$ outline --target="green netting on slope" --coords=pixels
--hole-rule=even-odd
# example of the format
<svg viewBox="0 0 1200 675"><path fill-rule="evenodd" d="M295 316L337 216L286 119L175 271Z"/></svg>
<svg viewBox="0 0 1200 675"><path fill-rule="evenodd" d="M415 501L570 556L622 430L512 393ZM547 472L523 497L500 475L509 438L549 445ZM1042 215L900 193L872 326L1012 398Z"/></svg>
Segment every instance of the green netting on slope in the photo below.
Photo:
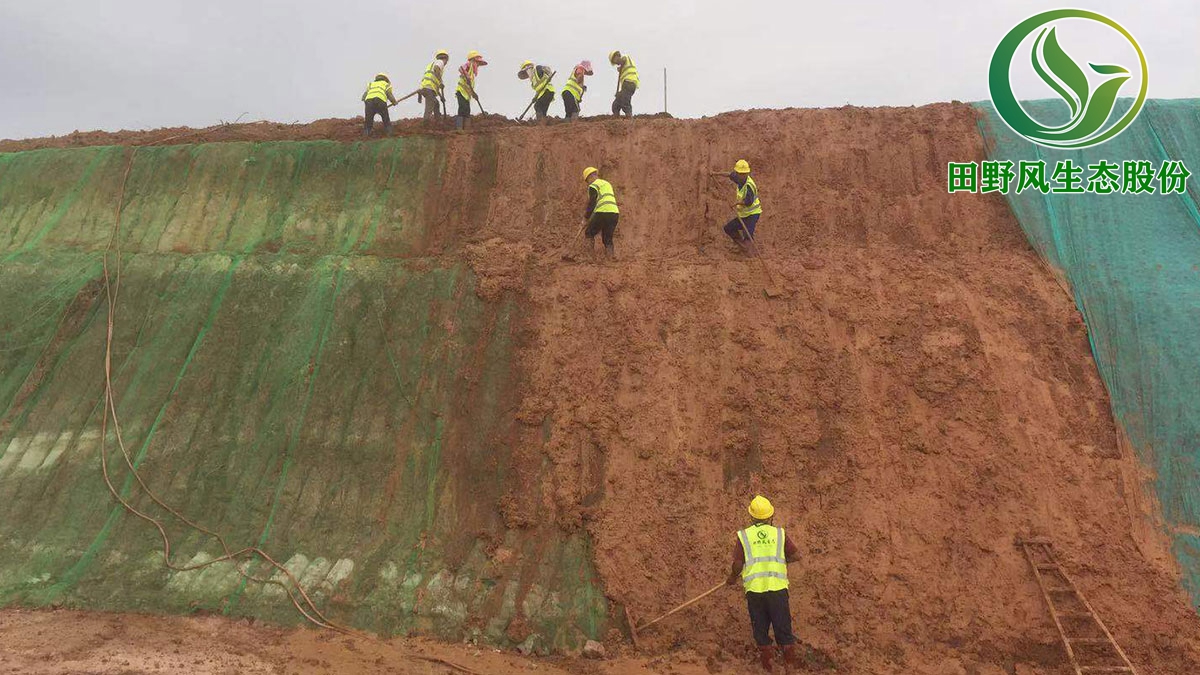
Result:
<svg viewBox="0 0 1200 675"><path fill-rule="evenodd" d="M410 167L403 141L364 145L286 143L140 150L131 177L122 240L126 247L113 364L124 434L146 480L171 503L239 545L259 543L287 564L334 619L387 633L416 629L454 638L472 634L505 644L509 621L519 618L548 649L603 635L606 610L584 534L508 529L494 506L511 489L514 367L512 302L482 302L467 268L359 254L387 238L390 254L421 235L420 206L438 172L421 161ZM201 608L292 622L300 619L281 590L244 584L228 563L197 572L171 573L160 564L156 531L117 507L102 482L97 461L106 309L100 275L100 250L112 225L112 205L127 149L91 149L0 156L0 345L0 603L66 604L122 610L185 611ZM166 518L178 562L198 562L220 555L216 543ZM138 506L159 514L116 463L113 473ZM249 156L274 167L252 179L241 169ZM358 189L371 191L372 199L351 199ZM291 197L271 186L294 185Z"/></svg>
<svg viewBox="0 0 1200 675"><path fill-rule="evenodd" d="M1156 471L1157 494L1195 605L1200 606L1200 506L1200 288L1200 178L1193 175L1186 195L1045 195L1034 190L1006 197L1033 245L1068 280L1086 322L1099 369L1110 392L1115 415L1140 457ZM1116 138L1100 146L1078 151L1060 151L1037 147L1010 131L987 103L979 106L984 113L981 125L992 159L1056 161L1067 158L1082 166L1104 161L1147 160L1157 166L1166 159L1183 160L1193 173L1200 173L1200 100L1150 100L1135 123ZM1035 117L1047 119L1064 106L1059 101L1025 102Z"/></svg>

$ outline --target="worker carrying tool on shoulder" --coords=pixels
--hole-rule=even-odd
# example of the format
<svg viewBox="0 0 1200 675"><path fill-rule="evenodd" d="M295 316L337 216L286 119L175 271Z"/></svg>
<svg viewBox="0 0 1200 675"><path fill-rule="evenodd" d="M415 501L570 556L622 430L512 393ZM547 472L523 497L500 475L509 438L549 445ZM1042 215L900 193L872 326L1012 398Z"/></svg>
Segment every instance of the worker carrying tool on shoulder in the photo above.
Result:
<svg viewBox="0 0 1200 675"><path fill-rule="evenodd" d="M563 86L562 97L567 121L578 119L583 95L587 88L584 83L585 77L594 75L590 61L585 60L577 65Z"/></svg>
<svg viewBox="0 0 1200 675"><path fill-rule="evenodd" d="M744 588L753 636L760 650L760 661L764 669L771 671L775 653L768 630L773 628L775 641L782 649L785 663L789 666L798 664L789 605L787 563L798 561L799 555L796 545L786 538L784 529L772 524L774 509L769 500L757 494L750 503L748 509L753 522L750 526L736 533L731 573L727 580L728 585L735 585L740 577Z"/></svg>
<svg viewBox="0 0 1200 675"><path fill-rule="evenodd" d="M390 133L391 124L389 114L388 103L396 104L396 100L387 73L378 73L362 95L362 100L365 104L364 115L364 135L368 136L372 133L375 114L380 116L384 127L385 134Z"/></svg>
<svg viewBox="0 0 1200 675"><path fill-rule="evenodd" d="M420 84L418 96L424 103L424 112L423 119L427 124L434 122L439 113L445 114L439 105L439 98L444 102L444 85L443 78L444 68L448 63L449 55L447 50L439 49L435 54L433 59L427 67Z"/></svg>
<svg viewBox="0 0 1200 675"><path fill-rule="evenodd" d="M541 65L536 65L531 61L527 60L522 63L517 75L519 79L528 79L534 92L534 108L537 120L542 122L546 119L550 105L554 101L556 89L551 82L553 71L548 67Z"/></svg>
<svg viewBox="0 0 1200 675"><path fill-rule="evenodd" d="M459 69L459 77L456 89L456 97L458 108L455 123L457 129L464 129L471 112L470 100L474 99L478 104L479 100L475 88L475 83L479 67L487 65L487 62L478 51L472 50L467 53L467 61Z"/></svg>
<svg viewBox="0 0 1200 675"><path fill-rule="evenodd" d="M737 217L725 224L723 230L732 240L744 249L754 253L755 229L762 212L762 207L756 182L752 177L749 163L743 159L737 161L733 171L726 175L736 186L736 200L734 205ZM714 175L722 175L720 171Z"/></svg>
<svg viewBox="0 0 1200 675"><path fill-rule="evenodd" d="M618 85L612 108L612 116L619 116L623 111L626 116L631 118L633 114L631 100L640 83L637 68L631 56L622 55L620 51L612 51L609 56L609 62L618 69Z"/></svg>
<svg viewBox="0 0 1200 675"><path fill-rule="evenodd" d="M595 235L601 234L607 257L611 259L615 256L613 237L619 218L619 211L613 187L609 182L599 177L598 169L588 166L583 173L583 179L589 186L589 198L584 217L586 228L584 234L590 239L590 246L594 251Z"/></svg>

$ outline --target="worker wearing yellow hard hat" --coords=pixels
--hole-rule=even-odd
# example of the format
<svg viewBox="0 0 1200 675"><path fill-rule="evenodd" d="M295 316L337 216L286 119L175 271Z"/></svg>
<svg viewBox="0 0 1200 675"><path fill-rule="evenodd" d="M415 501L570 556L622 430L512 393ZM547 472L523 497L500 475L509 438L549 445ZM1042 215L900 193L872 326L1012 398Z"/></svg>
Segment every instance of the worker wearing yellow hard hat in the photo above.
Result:
<svg viewBox="0 0 1200 675"><path fill-rule="evenodd" d="M613 186L607 181L601 178L597 168L588 166L583 173L583 181L588 184L588 202L584 217L585 229L584 234L588 237L591 249L594 250L595 236L600 233L607 256L610 260L615 257L613 236L619 220L619 211Z"/></svg>
<svg viewBox="0 0 1200 675"><path fill-rule="evenodd" d="M455 121L456 129L461 130L465 128L467 120L472 112L470 103L472 99L479 103L482 112L482 105L479 100L475 87L479 67L487 65L487 62L478 51L472 50L467 53L467 61L459 69L459 77L456 89L456 99L458 106L457 115Z"/></svg>
<svg viewBox="0 0 1200 675"><path fill-rule="evenodd" d="M757 223L763 211L757 184L752 176L749 163L744 159L740 159L735 163L733 171L727 174L736 187L736 194L734 206L736 216L725 225L723 229L728 236L745 251L755 254L757 253L755 233ZM716 172L719 176L722 172Z"/></svg>
<svg viewBox="0 0 1200 675"><path fill-rule="evenodd" d="M612 107L613 117L624 113L627 118L633 116L631 100L640 83L637 68L631 56L623 55L620 51L614 50L609 55L609 61L618 71L618 78L617 89Z"/></svg>
<svg viewBox="0 0 1200 675"><path fill-rule="evenodd" d="M449 52L444 49L440 49L435 52L433 60L429 63L421 80L418 92L418 98L424 102L424 113L423 118L426 124L432 124L440 114L444 116L444 111L439 104L439 100L443 107L445 101L443 76L445 67L449 59Z"/></svg>
<svg viewBox="0 0 1200 675"><path fill-rule="evenodd" d="M740 579L744 588L753 637L760 650L760 662L766 671L771 672L776 652L769 633L774 631L774 641L782 650L785 662L790 666L799 664L789 605L787 563L798 561L799 555L796 545L786 537L784 529L773 525L774 507L766 497L757 494L747 507L752 521L750 526L737 532L733 549L731 573L727 580L728 585L735 585Z"/></svg>
<svg viewBox="0 0 1200 675"><path fill-rule="evenodd" d="M364 104L364 136L370 136L373 130L374 119L377 114L383 123L385 135L390 133L391 125L389 113L389 103L394 105L396 101L388 75L381 72L369 83L361 98Z"/></svg>
<svg viewBox="0 0 1200 675"><path fill-rule="evenodd" d="M549 107L554 100L556 91L551 81L554 73L548 66L536 65L531 61L527 60L522 63L517 75L518 79L528 79L534 92L533 106L535 111L536 117L539 122L544 122L547 118Z"/></svg>

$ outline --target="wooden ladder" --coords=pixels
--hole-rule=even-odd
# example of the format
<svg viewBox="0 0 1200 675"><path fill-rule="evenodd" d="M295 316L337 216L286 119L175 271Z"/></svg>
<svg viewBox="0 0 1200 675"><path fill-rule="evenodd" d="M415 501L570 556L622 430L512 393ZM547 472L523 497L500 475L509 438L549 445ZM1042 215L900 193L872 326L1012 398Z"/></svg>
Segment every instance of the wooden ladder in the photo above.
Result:
<svg viewBox="0 0 1200 675"><path fill-rule="evenodd" d="M1018 539L1017 543L1027 559L1056 626L1069 660L1076 675L1084 675L1106 673L1136 675L1135 669L1108 629L1056 559L1051 542L1043 539Z"/></svg>

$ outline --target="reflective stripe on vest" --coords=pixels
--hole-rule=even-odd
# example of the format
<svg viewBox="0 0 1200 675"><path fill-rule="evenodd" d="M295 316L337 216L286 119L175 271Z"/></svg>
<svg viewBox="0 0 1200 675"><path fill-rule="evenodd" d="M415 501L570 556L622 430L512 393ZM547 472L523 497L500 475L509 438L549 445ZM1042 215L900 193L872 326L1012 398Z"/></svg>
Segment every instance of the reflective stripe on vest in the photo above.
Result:
<svg viewBox="0 0 1200 675"><path fill-rule="evenodd" d="M753 215L762 213L762 208L756 184L751 176L747 176L745 183L737 189L737 200L736 207L738 216L744 218ZM747 189L752 189L754 194L754 202L749 206L745 206L744 201L747 193Z"/></svg>
<svg viewBox="0 0 1200 675"><path fill-rule="evenodd" d="M375 80L370 83L364 100L370 100L376 98L387 102L387 92L390 88L390 84L386 81L382 80Z"/></svg>
<svg viewBox="0 0 1200 675"><path fill-rule="evenodd" d="M570 92L576 101L581 101L583 94L583 85L573 77L569 77L563 87L564 92Z"/></svg>
<svg viewBox="0 0 1200 675"><path fill-rule="evenodd" d="M436 67L441 65L439 61L435 60L428 66L422 79L420 87L423 89L429 89L436 92L441 92L443 85L441 76Z"/></svg>
<svg viewBox="0 0 1200 675"><path fill-rule="evenodd" d="M640 86L640 82L636 65L634 63L632 57L626 56L625 61L620 70L620 78L622 82L626 81L630 81L636 86Z"/></svg>
<svg viewBox="0 0 1200 675"><path fill-rule="evenodd" d="M608 181L598 178L591 183L591 187L597 190L597 197L595 207L592 213L619 213L614 191L612 186Z"/></svg>
<svg viewBox="0 0 1200 675"><path fill-rule="evenodd" d="M759 593L780 590L788 588L788 580L784 547L785 537L784 530L767 524L758 524L736 533L743 548L745 560L742 572L742 579L745 591Z"/></svg>
<svg viewBox="0 0 1200 675"><path fill-rule="evenodd" d="M538 71L538 67L534 67L533 74L530 79L531 85L534 90L536 98L540 98L547 91L551 93L555 92L555 88L552 86L549 75L539 76Z"/></svg>
<svg viewBox="0 0 1200 675"><path fill-rule="evenodd" d="M469 101L471 100L477 70L468 65L465 70L460 67L456 92L460 94Z"/></svg>

